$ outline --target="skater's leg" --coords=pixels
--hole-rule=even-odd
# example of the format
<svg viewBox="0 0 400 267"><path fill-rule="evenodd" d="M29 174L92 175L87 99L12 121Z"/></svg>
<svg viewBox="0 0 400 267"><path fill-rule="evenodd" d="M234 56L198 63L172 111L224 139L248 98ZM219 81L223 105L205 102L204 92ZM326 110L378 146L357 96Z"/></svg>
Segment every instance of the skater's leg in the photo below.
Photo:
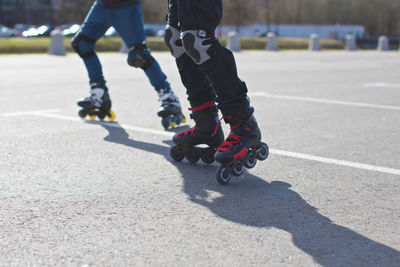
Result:
<svg viewBox="0 0 400 267"><path fill-rule="evenodd" d="M173 139L175 145L171 149L171 155L174 160L179 161L186 157L187 160L194 163L201 158L204 163L212 163L214 160L214 155L217 147L223 143L224 138L223 133L218 116L218 110L215 103L215 94L206 77L199 68L184 51L180 35L178 20L177 0L169 0L169 12L167 18L167 24L165 36L165 42L175 59L181 78L183 84L186 88L192 112L191 117L195 121L195 126L184 132L175 135ZM206 144L208 148L203 148L195 147L200 144Z"/></svg>
<svg viewBox="0 0 400 267"><path fill-rule="evenodd" d="M162 71L160 66L152 55L146 45L146 38L144 30L144 26L143 17L140 4L123 8L111 10L111 14L110 19L112 24L120 35L125 43L129 50L128 59L128 63L130 66L143 69L153 87L157 90L169 88L170 86L166 76Z"/></svg>
<svg viewBox="0 0 400 267"><path fill-rule="evenodd" d="M239 112L248 108L249 104L247 97L247 88L244 82L239 79L237 73L236 64L232 52L222 46L214 35L215 30L222 17L222 4L221 0L206 0L202 1L192 0L180 0L178 4L180 19L180 25L182 29L182 39L185 51L199 67L201 71L205 74L216 92L218 96L218 106L223 114L230 114L233 112Z"/></svg>
<svg viewBox="0 0 400 267"><path fill-rule="evenodd" d="M166 130L167 129L181 123L185 123L187 121L181 111L181 107L178 98L171 88L166 76L161 69L160 65L152 55L146 45L146 38L144 30L143 16L140 5L133 5L126 8L113 10L111 20L113 25L122 38L129 50L128 59L128 64L133 67L142 69L145 73L158 95L158 99L161 103L161 106L157 113L158 116L162 117L162 124Z"/></svg>
<svg viewBox="0 0 400 267"><path fill-rule="evenodd" d="M200 106L204 103L206 103L215 101L215 93L212 88L206 76L193 61L184 51L180 37L180 31L172 25L168 24L166 28L165 41L166 45L170 50L171 54L175 57L177 66L180 74L181 80L187 91L188 99L192 107Z"/></svg>
<svg viewBox="0 0 400 267"><path fill-rule="evenodd" d="M200 69L207 77L217 94L218 106L223 114L226 122L230 124L231 128L231 132L224 143L218 149L215 158L222 165L217 174L217 180L221 183L227 183L232 175L240 175L243 171L243 165L249 168L254 167L257 158L264 160L268 154L268 149L265 143L261 143L261 134L256 121L253 115L254 109L250 106L247 94L247 88L244 82L238 78L236 64L232 52L222 46L214 36L215 29L222 16L222 0L206 0L202 1L190 0L178 0L179 13L182 17L179 19L182 32L181 37L184 49L188 56L198 65Z"/></svg>
<svg viewBox="0 0 400 267"><path fill-rule="evenodd" d="M102 37L109 27L106 20L106 12L104 8L99 5L95 2L82 25L81 29L79 31L72 40L71 44L74 49L83 60L85 64L88 73L89 79L89 84L97 83L101 84L105 82L103 75L102 68L101 64L97 55L95 51L95 42Z"/></svg>
<svg viewBox="0 0 400 267"><path fill-rule="evenodd" d="M97 55L95 52L95 44L99 38L101 38L109 27L106 18L106 10L95 2L87 16L79 32L74 37L72 41L72 47L84 61L89 77L90 89L90 96L79 100L77 103L82 109L78 114L82 117L89 115L93 118L97 115L102 120L105 116L109 116L109 120L113 120L115 116L111 110L111 102L107 87L106 87L101 64Z"/></svg>
<svg viewBox="0 0 400 267"><path fill-rule="evenodd" d="M192 107L196 107L206 103L215 101L215 93L206 76L200 70L197 64L196 65L185 52L180 37L181 33L180 30L178 14L178 0L170 0L168 7L167 25L165 35L165 42L174 58L175 57L177 66L181 77L181 80L187 91L188 99Z"/></svg>

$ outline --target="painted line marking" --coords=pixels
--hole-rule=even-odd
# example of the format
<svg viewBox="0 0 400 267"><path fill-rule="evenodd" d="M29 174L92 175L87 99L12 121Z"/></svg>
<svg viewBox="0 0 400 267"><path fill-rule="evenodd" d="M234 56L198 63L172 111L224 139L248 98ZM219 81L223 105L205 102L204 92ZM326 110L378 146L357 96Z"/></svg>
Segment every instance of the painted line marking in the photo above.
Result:
<svg viewBox="0 0 400 267"><path fill-rule="evenodd" d="M400 84L393 84L382 82L377 82L373 83L367 83L363 84L363 87L381 87L396 88L400 88Z"/></svg>
<svg viewBox="0 0 400 267"><path fill-rule="evenodd" d="M306 154L275 149L270 149L270 153L276 155L294 158L307 160L330 164L336 165L377 172L396 175L400 175L400 169L389 168L385 167L377 166L355 162L323 157ZM89 123L104 125L110 127L127 129L130 130L143 133L148 133L156 135L168 137L171 137L176 133L133 126L128 125L109 122L95 121ZM67 121L82 122L83 120L79 118L57 114L51 114L44 111L31 111L29 112L25 112L7 113L2 116L21 116L28 115L51 118ZM55 110L50 110L53 112Z"/></svg>
<svg viewBox="0 0 400 267"><path fill-rule="evenodd" d="M40 114L55 113L60 111L57 109L50 109L48 110L43 110L29 111L17 112L7 113L3 113L2 115L7 117L14 116L33 115Z"/></svg>
<svg viewBox="0 0 400 267"><path fill-rule="evenodd" d="M295 96L283 95L275 94L271 94L263 92L254 92L247 95L252 96L259 96L269 98L281 99L290 100L304 101L311 102L324 103L342 105L358 107L373 108L391 110L400 110L400 106L396 106L382 105L357 102L344 101L334 100L315 98L303 97Z"/></svg>
<svg viewBox="0 0 400 267"><path fill-rule="evenodd" d="M348 161L322 157L311 155L293 152L273 149L269 149L274 153L272 154L278 155L296 158L314 161L331 164L336 165L349 167L366 170L397 175L400 175L400 169L389 168L385 167L377 166L366 164Z"/></svg>

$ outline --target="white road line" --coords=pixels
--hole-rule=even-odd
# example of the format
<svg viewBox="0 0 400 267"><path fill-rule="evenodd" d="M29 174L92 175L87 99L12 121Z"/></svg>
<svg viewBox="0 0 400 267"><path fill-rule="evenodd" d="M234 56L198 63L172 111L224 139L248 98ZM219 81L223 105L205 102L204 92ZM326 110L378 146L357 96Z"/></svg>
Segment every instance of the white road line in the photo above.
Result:
<svg viewBox="0 0 400 267"><path fill-rule="evenodd" d="M273 153L272 154L290 157L308 160L314 161L331 164L350 167L360 169L379 172L384 173L392 174L396 175L400 175L400 169L396 169L378 166L371 165L360 163L348 161L334 159L305 154L287 151L272 149L269 150Z"/></svg>
<svg viewBox="0 0 400 267"><path fill-rule="evenodd" d="M7 116L5 117L14 116L33 115L40 113L52 113L59 112L59 110L57 109L51 109L47 110L43 110L29 111L17 112L7 113L3 113L2 116Z"/></svg>
<svg viewBox="0 0 400 267"><path fill-rule="evenodd" d="M323 157L300 153L281 150L275 149L270 149L270 153L276 155L289 157L313 161L341 166L350 167L365 170L372 171L389 174L398 175L400 176L400 169L389 168L354 162ZM145 128L116 123L95 121L92 123L110 127L121 128L143 133L148 133L167 137L171 137L175 134L173 132L169 132ZM11 113L3 114L3 116L10 116L10 114L15 114L11 116L21 116L28 115L44 117L51 118L68 121L82 122L82 119L75 117L67 116L63 115L46 113L42 111L30 111L32 112L27 112ZM21 115L14 115L19 114Z"/></svg>
<svg viewBox="0 0 400 267"><path fill-rule="evenodd" d="M304 101L322 103L334 104L350 106L358 107L373 108L391 110L400 110L400 106L396 106L382 105L373 104L357 102L342 101L316 98L303 97L295 96L283 95L275 94L271 94L263 92L252 92L254 93L249 93L249 96L259 96L269 98L292 100Z"/></svg>
<svg viewBox="0 0 400 267"><path fill-rule="evenodd" d="M400 88L400 84L391 84L383 82L377 82L373 83L367 83L363 84L363 87L381 87L396 88Z"/></svg>

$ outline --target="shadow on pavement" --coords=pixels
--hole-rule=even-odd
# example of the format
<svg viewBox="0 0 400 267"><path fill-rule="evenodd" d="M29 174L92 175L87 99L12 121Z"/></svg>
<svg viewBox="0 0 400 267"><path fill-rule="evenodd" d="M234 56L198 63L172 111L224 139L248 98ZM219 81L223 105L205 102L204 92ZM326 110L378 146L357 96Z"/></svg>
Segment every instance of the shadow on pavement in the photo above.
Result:
<svg viewBox="0 0 400 267"><path fill-rule="evenodd" d="M183 161L179 163L173 161L169 155L169 148L164 146L130 139L128 133L122 128L118 128L101 125L110 133L103 140L161 155L179 170L183 178L184 186L184 193L188 195L191 201L205 207L218 216L227 220L240 224L255 227L273 227L286 231L292 235L293 243L300 249L312 257L318 263L324 266L400 266L400 252L390 247L370 239L342 226L337 225L328 218L318 213L317 209L308 204L300 195L290 189L291 185L281 181L274 181L270 183L261 178L248 173L244 174L245 178L233 178L230 184L223 186L219 185L215 179L216 165L192 164ZM219 192L220 196L213 199L209 199L209 191ZM171 144L170 140L163 143Z"/></svg>

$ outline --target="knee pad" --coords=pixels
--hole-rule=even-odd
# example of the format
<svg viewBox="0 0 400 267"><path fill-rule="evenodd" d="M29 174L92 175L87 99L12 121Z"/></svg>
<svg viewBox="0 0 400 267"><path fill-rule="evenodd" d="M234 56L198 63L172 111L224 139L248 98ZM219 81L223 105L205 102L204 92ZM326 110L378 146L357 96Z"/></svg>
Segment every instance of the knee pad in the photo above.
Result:
<svg viewBox="0 0 400 267"><path fill-rule="evenodd" d="M94 50L96 41L96 40L84 35L80 33L76 34L78 35L75 35L71 42L71 45L75 52L83 59L91 57L96 54Z"/></svg>
<svg viewBox="0 0 400 267"><path fill-rule="evenodd" d="M215 48L218 42L214 37L207 37L207 33L202 30L188 30L181 33L181 37L184 49L187 55L189 55L196 64L200 65L208 60L216 53Z"/></svg>
<svg viewBox="0 0 400 267"><path fill-rule="evenodd" d="M152 64L154 62L154 58L150 55L150 51L147 47L146 44L137 44L139 45L135 45L129 49L128 57L127 61L130 66L137 68L141 68L144 70L148 69Z"/></svg>
<svg viewBox="0 0 400 267"><path fill-rule="evenodd" d="M182 41L180 38L180 32L175 28L169 25L166 26L166 27L164 39L165 43L173 56L176 58L178 58L183 55L185 51L183 47Z"/></svg>

